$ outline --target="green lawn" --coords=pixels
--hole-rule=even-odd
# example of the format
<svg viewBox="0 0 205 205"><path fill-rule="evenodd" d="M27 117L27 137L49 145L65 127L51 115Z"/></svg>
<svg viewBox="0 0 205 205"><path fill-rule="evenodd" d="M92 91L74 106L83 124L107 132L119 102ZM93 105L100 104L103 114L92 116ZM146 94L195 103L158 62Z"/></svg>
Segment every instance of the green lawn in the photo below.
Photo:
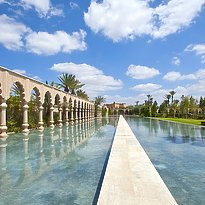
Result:
<svg viewBox="0 0 205 205"><path fill-rule="evenodd" d="M201 120L191 119L177 118L156 118L154 119L164 120L178 122L190 124L197 125L201 125L201 121L205 121L205 120Z"/></svg>

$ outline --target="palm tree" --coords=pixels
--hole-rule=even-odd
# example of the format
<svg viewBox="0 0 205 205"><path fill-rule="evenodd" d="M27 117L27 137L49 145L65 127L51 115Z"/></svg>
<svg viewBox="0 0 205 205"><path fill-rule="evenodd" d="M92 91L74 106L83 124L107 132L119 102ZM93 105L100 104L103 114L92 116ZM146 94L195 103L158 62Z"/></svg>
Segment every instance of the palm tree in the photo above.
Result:
<svg viewBox="0 0 205 205"><path fill-rule="evenodd" d="M95 98L95 104L94 102L95 108L95 115L97 118L97 114L98 108L101 104L105 102L105 98L101 96L99 96Z"/></svg>
<svg viewBox="0 0 205 205"><path fill-rule="evenodd" d="M175 119L177 108L178 110L178 106L179 100L174 100L171 106L171 107L173 111L173 116Z"/></svg>
<svg viewBox="0 0 205 205"><path fill-rule="evenodd" d="M176 92L172 90L172 91L169 92L171 96L171 101L173 105L173 100L174 102L173 98L174 100L174 94L175 96Z"/></svg>
<svg viewBox="0 0 205 205"><path fill-rule="evenodd" d="M77 90L76 92L77 96L82 98L88 100L89 98L85 91L84 91L80 89L81 90Z"/></svg>
<svg viewBox="0 0 205 205"><path fill-rule="evenodd" d="M79 89L83 86L85 85L83 83L82 85L80 81L76 79L76 76L71 74L65 73L62 74L62 75L58 77L58 78L61 83L57 84L62 88L63 88L65 92L72 92L70 93L74 94L77 92L75 91Z"/></svg>
<svg viewBox="0 0 205 205"><path fill-rule="evenodd" d="M167 113L169 116L169 106L170 102L171 94L166 94L164 97L167 103Z"/></svg>
<svg viewBox="0 0 205 205"><path fill-rule="evenodd" d="M101 96L99 96L95 98L95 105L98 106L105 102L105 98Z"/></svg>
<svg viewBox="0 0 205 205"><path fill-rule="evenodd" d="M151 108L153 99L151 95L147 95L148 100L147 100L149 111L149 117L151 117Z"/></svg>
<svg viewBox="0 0 205 205"><path fill-rule="evenodd" d="M20 96L21 94L21 90L17 85L15 82L12 86L10 95L13 96Z"/></svg>

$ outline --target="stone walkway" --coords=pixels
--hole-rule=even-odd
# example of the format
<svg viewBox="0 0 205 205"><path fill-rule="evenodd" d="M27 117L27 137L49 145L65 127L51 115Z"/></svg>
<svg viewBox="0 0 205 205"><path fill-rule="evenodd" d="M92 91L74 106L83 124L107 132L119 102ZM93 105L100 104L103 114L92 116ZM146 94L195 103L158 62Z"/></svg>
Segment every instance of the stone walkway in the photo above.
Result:
<svg viewBox="0 0 205 205"><path fill-rule="evenodd" d="M165 184L156 170L142 147L133 133L131 129L123 117L124 116L120 116L115 135L110 155L105 174L99 197L97 205L175 205L177 204L175 200L169 191Z"/></svg>

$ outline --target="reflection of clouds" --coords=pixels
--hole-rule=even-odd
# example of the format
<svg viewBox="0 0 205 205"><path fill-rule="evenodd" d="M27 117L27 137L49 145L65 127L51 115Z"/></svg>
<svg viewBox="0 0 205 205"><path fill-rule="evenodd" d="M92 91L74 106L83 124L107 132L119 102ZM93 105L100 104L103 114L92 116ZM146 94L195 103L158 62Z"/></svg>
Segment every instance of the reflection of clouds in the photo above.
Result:
<svg viewBox="0 0 205 205"><path fill-rule="evenodd" d="M96 181L91 181L99 178L99 176L93 178L93 172L97 170L95 174L101 174L101 169L100 164L103 165L105 153L107 152L106 143L104 146L104 135L99 138L97 137L99 133L109 133L112 129L112 134L106 135L106 139L110 135L110 142L114 132L113 127L104 125L107 123L102 117L97 120L92 120L83 122L66 127L50 129L46 128L43 132L35 131L31 131L28 135L23 137L23 134L15 134L0 144L0 173L1 201L3 202L14 204L13 201L19 200L19 204L31 204L31 200L35 197L35 203L42 203L43 201L49 204L52 200L56 201L56 204L67 202L72 203L72 201L80 205L82 201L78 202L81 196L91 201L86 204L91 204L91 203L95 188L92 187L98 182ZM98 146L92 145L91 141L96 141ZM56 187L62 187L57 192ZM88 155L92 153L92 157ZM96 134L95 130L98 130ZM99 155L101 158L99 161Z"/></svg>
<svg viewBox="0 0 205 205"><path fill-rule="evenodd" d="M198 126L187 125L183 124L144 118L128 118L128 122L136 136L148 155L154 165L158 171L160 175L179 204L205 204L205 198L200 196L204 195L204 181L205 159L204 161L205 153L204 143L205 133L205 128ZM157 126L154 128L152 127Z"/></svg>

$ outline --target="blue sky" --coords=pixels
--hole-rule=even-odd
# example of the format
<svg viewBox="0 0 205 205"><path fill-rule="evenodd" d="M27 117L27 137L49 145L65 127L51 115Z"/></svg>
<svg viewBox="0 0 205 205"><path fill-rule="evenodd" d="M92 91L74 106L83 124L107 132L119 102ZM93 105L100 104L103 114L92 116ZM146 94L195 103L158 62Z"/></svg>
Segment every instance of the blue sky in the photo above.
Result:
<svg viewBox="0 0 205 205"><path fill-rule="evenodd" d="M90 0L60 0L0 0L0 65L45 82L57 81L57 76L64 72L75 74L78 79L85 84L84 89L89 95L91 99L99 95L105 96L107 102L124 102L132 105L137 101L144 102L147 94L151 94L155 100L162 101L165 94L172 90L176 91L175 98L179 99L182 94L197 97L205 95L205 0L111 0L102 0L98 1Z"/></svg>

